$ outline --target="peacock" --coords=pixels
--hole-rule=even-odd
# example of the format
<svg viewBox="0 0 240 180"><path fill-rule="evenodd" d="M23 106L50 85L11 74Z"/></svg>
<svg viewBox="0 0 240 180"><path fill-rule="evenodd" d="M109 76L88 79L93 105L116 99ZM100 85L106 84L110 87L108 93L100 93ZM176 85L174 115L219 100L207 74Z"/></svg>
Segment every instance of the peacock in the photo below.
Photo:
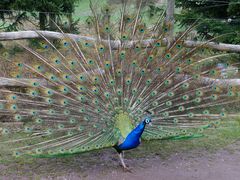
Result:
<svg viewBox="0 0 240 180"><path fill-rule="evenodd" d="M4 58L9 62L9 76L21 87L0 89L0 115L20 125L16 126L6 126L1 122L0 146L9 146L14 157L55 157L71 155L106 148L114 148L119 155L123 168L127 169L123 156L124 151L138 147L142 139L146 140L181 139L195 138L203 136L206 129L213 129L221 125L221 121L238 115L229 108L239 103L240 97L239 85L233 81L228 80L228 69L236 69L231 77L236 78L240 76L237 70L238 63L229 61L233 53L223 52L214 52L205 48L205 43L192 47L187 47L184 43L197 25L197 21L183 31L175 33L175 38L169 38L169 33L173 27L165 21L165 10L156 18L151 23L146 20L141 3L135 10L124 0L118 13L109 5L99 8L97 4L89 3L92 13L84 23L83 30L80 34L70 34L64 33L61 27L55 23L61 37L57 40L52 40L42 32L35 31L40 38L37 47L29 47L26 43L12 42L25 50L26 58L15 58L5 54ZM205 42L217 41L218 36Z"/></svg>

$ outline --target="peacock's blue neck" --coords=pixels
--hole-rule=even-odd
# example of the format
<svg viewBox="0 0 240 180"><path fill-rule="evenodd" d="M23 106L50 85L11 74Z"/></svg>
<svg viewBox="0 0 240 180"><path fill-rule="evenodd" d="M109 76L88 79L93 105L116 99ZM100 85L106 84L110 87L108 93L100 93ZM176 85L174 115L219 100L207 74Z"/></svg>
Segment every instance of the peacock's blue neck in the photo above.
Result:
<svg viewBox="0 0 240 180"><path fill-rule="evenodd" d="M143 121L132 131L139 136L139 139L144 131L146 125L145 121Z"/></svg>

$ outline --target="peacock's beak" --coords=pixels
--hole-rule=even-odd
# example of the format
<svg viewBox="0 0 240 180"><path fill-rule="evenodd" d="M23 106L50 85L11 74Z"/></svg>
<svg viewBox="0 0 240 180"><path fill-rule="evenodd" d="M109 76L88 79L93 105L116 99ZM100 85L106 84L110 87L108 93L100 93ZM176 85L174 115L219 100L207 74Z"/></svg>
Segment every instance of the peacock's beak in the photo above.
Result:
<svg viewBox="0 0 240 180"><path fill-rule="evenodd" d="M149 125L152 126L152 122L150 122Z"/></svg>

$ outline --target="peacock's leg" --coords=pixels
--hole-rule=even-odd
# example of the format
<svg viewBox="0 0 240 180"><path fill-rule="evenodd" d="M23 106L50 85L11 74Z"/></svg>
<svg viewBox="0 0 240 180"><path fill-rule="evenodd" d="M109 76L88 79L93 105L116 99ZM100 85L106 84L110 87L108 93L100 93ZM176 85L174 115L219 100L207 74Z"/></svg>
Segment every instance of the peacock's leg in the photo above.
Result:
<svg viewBox="0 0 240 180"><path fill-rule="evenodd" d="M121 153L123 152L119 153L119 157L122 165L124 167L122 168L127 168L127 167L124 161L123 157L123 153Z"/></svg>
<svg viewBox="0 0 240 180"><path fill-rule="evenodd" d="M123 154L123 152L121 152L120 154L119 152L119 157L122 165L124 169L125 170L131 172L130 168L127 167L124 161Z"/></svg>

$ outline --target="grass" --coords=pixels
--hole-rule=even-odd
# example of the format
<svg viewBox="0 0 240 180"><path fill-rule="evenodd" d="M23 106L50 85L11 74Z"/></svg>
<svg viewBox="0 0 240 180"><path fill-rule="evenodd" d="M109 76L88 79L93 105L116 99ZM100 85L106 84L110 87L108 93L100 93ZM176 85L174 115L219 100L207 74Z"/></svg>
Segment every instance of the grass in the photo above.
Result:
<svg viewBox="0 0 240 180"><path fill-rule="evenodd" d="M93 15L89 5L90 4L90 0L80 0L76 5L74 14L73 15L74 20L80 20L80 24L85 22L88 17ZM148 11L148 7L147 6L142 9L141 17L144 23L148 26L150 26L156 23L158 19L161 14L160 12L152 17L149 17L148 14L147 9ZM121 3L117 4L112 3L111 5L110 3L111 9L111 18L112 22L115 22L120 21L120 17L121 17L120 11L122 7ZM95 8L96 12L100 13L102 8L109 4L107 0L97 1L98 0L93 0L94 10ZM133 14L136 15L136 12L137 10L134 4L135 3L129 3L127 7L127 11L129 14ZM176 25L176 31L178 31L178 27Z"/></svg>
<svg viewBox="0 0 240 180"><path fill-rule="evenodd" d="M89 6L90 0L80 0L77 4L75 8L75 11L73 15L73 18L76 20L80 18L80 21L82 21L86 20L89 15L91 15L91 11ZM100 4L101 4L106 1L104 0L105 1L101 1Z"/></svg>
<svg viewBox="0 0 240 180"><path fill-rule="evenodd" d="M200 150L211 152L213 152L230 144L236 141L240 140L240 118L236 119L222 122L222 123L217 129L213 129L211 128L203 132L205 132L206 133L204 137L185 140L164 140L160 141L156 140L154 141L144 142L144 145L142 146L138 149L138 153L133 153L130 157L134 156L136 157L140 157L145 155L141 153L147 152L154 155L156 153L162 157L160 158L164 158L168 157L173 154L178 152L187 152L193 150Z"/></svg>

